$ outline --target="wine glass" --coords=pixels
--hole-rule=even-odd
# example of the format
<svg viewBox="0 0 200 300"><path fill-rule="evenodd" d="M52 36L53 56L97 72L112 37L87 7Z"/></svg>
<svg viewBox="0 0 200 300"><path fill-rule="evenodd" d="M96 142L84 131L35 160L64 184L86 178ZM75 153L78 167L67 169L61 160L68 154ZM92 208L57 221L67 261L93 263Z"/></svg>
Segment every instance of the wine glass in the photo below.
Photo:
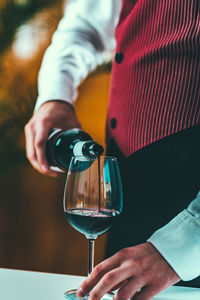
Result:
<svg viewBox="0 0 200 300"><path fill-rule="evenodd" d="M68 221L76 230L85 235L88 240L89 251L88 252L88 275L92 272L94 265L94 242L97 237L109 230L122 211L123 202L122 187L118 163L116 158L103 156L86 158L86 157L81 156L79 157L72 157L67 176L64 195L64 210ZM76 295L76 290L71 290L64 293L65 299L79 299ZM103 297L103 299L113 299L112 294L108 294ZM89 299L86 295L83 299Z"/></svg>

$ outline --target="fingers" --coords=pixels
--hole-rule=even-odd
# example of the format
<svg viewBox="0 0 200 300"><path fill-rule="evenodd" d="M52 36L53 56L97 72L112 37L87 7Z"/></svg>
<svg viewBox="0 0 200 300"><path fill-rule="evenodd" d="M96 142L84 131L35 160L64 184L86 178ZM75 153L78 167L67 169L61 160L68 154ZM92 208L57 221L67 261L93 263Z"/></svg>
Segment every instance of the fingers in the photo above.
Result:
<svg viewBox="0 0 200 300"><path fill-rule="evenodd" d="M122 254L124 252L120 251L112 257L108 259L104 262L97 266L92 273L83 283L77 293L77 297L82 297L86 295L86 294L90 292L90 296L89 299L101 299L105 293L114 290L118 287L120 288L117 294L115 299L128 299L142 287L142 283L135 279L133 274L136 274L140 272L137 265L135 265L134 271L131 263L126 263L128 262L123 263L123 258ZM130 297L122 298L121 294L126 294L127 292ZM128 280L133 277L135 280ZM121 256L121 261L119 264L119 259ZM133 283L132 289L129 289Z"/></svg>
<svg viewBox="0 0 200 300"><path fill-rule="evenodd" d="M51 100L51 101L44 103L34 115L25 127L26 149L27 157L34 168L40 172L44 174L56 177L57 173L51 170L48 164L46 159L46 155L45 151L46 143L50 130L51 131L55 128L61 128L66 130L77 127L81 127L76 117L75 111L72 105L62 101L56 100Z"/></svg>
<svg viewBox="0 0 200 300"><path fill-rule="evenodd" d="M137 293L135 295L132 299L137 300L149 300L151 299L161 291L163 289L156 288L155 286L151 285L144 287Z"/></svg>
<svg viewBox="0 0 200 300"><path fill-rule="evenodd" d="M131 276L132 272L131 267L128 271L126 267L119 267L121 268L116 268L116 269L109 272L104 276L102 278L91 291L89 294L89 300L96 299L101 299L108 291L113 290L117 285L121 286L118 291L114 297L114 300L118 300L129 299L133 297L143 286L145 282L138 280L139 279L135 276ZM127 277L130 277L130 279L126 280Z"/></svg>
<svg viewBox="0 0 200 300"><path fill-rule="evenodd" d="M137 246L123 249L107 260L96 267L89 277L85 280L81 286L81 290L77 292L77 297L82 297L89 293L89 300L97 300L102 299L103 295L113 290L117 287L120 288L114 297L115 300L131 299L138 300L149 300L159 292L180 280L180 279L176 273L155 248L150 243L145 243Z"/></svg>
<svg viewBox="0 0 200 300"><path fill-rule="evenodd" d="M44 174L49 175L55 177L57 176L57 173L52 171L49 166L46 157L46 143L48 138L49 132L49 127L47 126L41 126L38 129L37 127L39 127L38 123L36 129L37 128L35 137L34 144L37 162L39 166L40 172L42 172Z"/></svg>
<svg viewBox="0 0 200 300"><path fill-rule="evenodd" d="M129 281L127 279L121 282L115 286L109 291L107 292L109 293L115 291L119 289L123 286Z"/></svg>
<svg viewBox="0 0 200 300"><path fill-rule="evenodd" d="M135 295L137 294L139 290L143 287L144 283L136 278L137 277L131 277L127 282L126 284L125 284L119 289L114 297L114 300L117 300L130 299Z"/></svg>
<svg viewBox="0 0 200 300"><path fill-rule="evenodd" d="M38 170L39 172L39 166L37 162L37 159L34 144L35 134L34 132L28 124L25 127L25 132L26 150L26 155L29 160L34 168Z"/></svg>
<svg viewBox="0 0 200 300"><path fill-rule="evenodd" d="M102 278L91 291L89 295L89 300L96 299L100 299L110 290L111 290L117 285L125 280L127 274L126 270L122 270L122 268L117 268L109 272L105 275ZM121 300L125 298L115 298Z"/></svg>
<svg viewBox="0 0 200 300"><path fill-rule="evenodd" d="M119 261L118 263L117 255L115 255L110 258L107 259L95 267L93 271L89 276L82 284L79 289L78 288L77 295L78 297L82 297L86 295L90 291L92 290L95 285L99 282L104 275L105 274L110 271L110 270L115 269L119 266ZM111 285L113 286L109 289L111 290L114 285Z"/></svg>
<svg viewBox="0 0 200 300"><path fill-rule="evenodd" d="M45 152L46 143L49 132L48 127L45 126L40 126L39 122L36 127L32 120L25 126L26 151L26 153L27 157L34 168L41 173L48 175L52 177L57 177L57 173L52 171L49 167L46 159ZM40 127L41 128L37 129L37 127Z"/></svg>

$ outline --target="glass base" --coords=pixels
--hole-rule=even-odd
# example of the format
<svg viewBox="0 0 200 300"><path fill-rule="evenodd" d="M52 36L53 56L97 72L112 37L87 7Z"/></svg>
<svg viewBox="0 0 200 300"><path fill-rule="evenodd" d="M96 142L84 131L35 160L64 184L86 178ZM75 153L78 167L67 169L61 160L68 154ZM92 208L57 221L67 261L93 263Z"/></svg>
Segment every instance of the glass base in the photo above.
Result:
<svg viewBox="0 0 200 300"><path fill-rule="evenodd" d="M78 290L74 289L72 290L66 291L64 294L64 298L70 300L75 300L88 299L88 298L86 295L84 298L80 298L76 296L76 291Z"/></svg>
<svg viewBox="0 0 200 300"><path fill-rule="evenodd" d="M81 298L80 298L76 296L76 291L77 291L75 288L74 290L70 290L65 292L64 294L64 298L70 300L82 300L80 299L84 300L89 298L88 297L87 294L85 297ZM104 297L100 299L107 300L112 300L114 295L115 294L107 294L103 296Z"/></svg>

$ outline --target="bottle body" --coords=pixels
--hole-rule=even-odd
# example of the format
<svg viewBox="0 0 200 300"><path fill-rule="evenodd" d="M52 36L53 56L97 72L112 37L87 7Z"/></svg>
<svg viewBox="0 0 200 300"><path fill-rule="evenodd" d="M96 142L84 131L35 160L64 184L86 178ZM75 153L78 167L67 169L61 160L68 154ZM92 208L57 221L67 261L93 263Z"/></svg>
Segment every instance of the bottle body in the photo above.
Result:
<svg viewBox="0 0 200 300"><path fill-rule="evenodd" d="M52 169L56 169L58 171L66 171L70 163L72 156L77 156L94 157L102 154L104 150L102 146L98 145L97 143L92 140L91 136L79 129L75 128L70 130L64 131L59 129L52 132L49 136L46 146L46 153L47 159L49 164Z"/></svg>

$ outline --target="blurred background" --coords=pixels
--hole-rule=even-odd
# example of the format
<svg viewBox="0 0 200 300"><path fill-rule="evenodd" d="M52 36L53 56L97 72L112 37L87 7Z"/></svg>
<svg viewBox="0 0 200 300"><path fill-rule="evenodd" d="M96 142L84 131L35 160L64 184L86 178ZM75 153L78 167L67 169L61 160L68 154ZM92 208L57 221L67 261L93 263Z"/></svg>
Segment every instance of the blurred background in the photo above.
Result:
<svg viewBox="0 0 200 300"><path fill-rule="evenodd" d="M0 0L0 7L0 194L0 267L39 271L81 275L87 275L87 239L69 226L64 216L62 202L64 185L66 174L60 175L58 179L49 178L36 172L27 161L25 155L24 126L31 117L37 96L37 76L43 55L51 40L52 35L63 14L63 8L66 3L62 0ZM80 88L79 96L76 102L76 111L83 127L95 140L104 146L105 119L109 86L111 65L109 63L100 67L87 78ZM95 264L103 259L106 235L97 239L95 251Z"/></svg>

